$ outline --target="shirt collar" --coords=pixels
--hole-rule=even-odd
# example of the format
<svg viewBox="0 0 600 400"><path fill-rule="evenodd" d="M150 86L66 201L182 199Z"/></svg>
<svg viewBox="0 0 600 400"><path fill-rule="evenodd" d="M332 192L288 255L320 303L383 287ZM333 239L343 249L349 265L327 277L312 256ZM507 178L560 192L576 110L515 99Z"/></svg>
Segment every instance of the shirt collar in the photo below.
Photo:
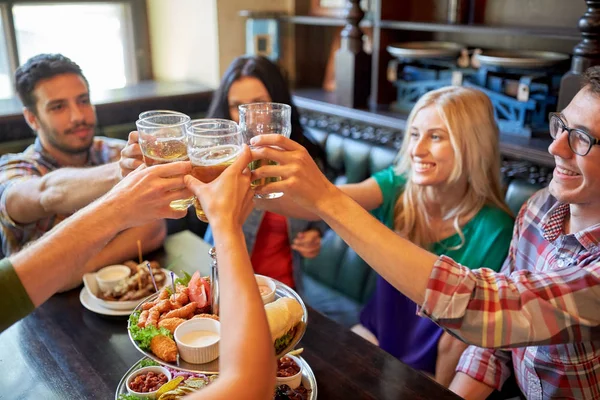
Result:
<svg viewBox="0 0 600 400"><path fill-rule="evenodd" d="M556 202L541 219L540 224L543 237L550 242L554 242L559 236L564 234L564 227L565 219L570 213L570 208L568 203L564 203ZM594 251L598 250L600 242L600 224L597 224L571 235L588 251Z"/></svg>
<svg viewBox="0 0 600 400"><path fill-rule="evenodd" d="M33 147L34 152L39 154L42 159L56 168L64 167L57 162L44 148L38 135L35 140ZM94 146L93 144L90 148L85 166L91 166L100 165L97 153L96 155L94 150L93 152Z"/></svg>

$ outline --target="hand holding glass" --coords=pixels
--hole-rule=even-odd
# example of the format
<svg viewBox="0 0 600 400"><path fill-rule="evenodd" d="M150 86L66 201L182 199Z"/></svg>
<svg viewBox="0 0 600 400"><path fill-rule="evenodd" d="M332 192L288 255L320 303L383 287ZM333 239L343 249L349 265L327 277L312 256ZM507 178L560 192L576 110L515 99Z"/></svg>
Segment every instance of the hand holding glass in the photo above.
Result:
<svg viewBox="0 0 600 400"><path fill-rule="evenodd" d="M209 183L215 179L229 166L237 159L241 152L243 141L243 137L237 124L233 121L220 119L200 119L191 121L187 130L187 150L192 166L192 175L197 179L205 183ZM196 215L202 221L209 222L204 212L199 201L195 199L194 203L196 210Z"/></svg>
<svg viewBox="0 0 600 400"><path fill-rule="evenodd" d="M249 143L250 139L255 136L265 134L279 134L289 138L291 133L291 108L289 105L277 103L253 103L239 106L240 129L241 129L246 142ZM253 189L271 182L276 182L282 179L279 177L270 177L253 181L251 186ZM250 169L254 170L265 164L276 165L275 161L267 160L255 160L250 165ZM277 192L263 195L255 194L255 198L270 199L277 198L283 196L283 193Z"/></svg>
<svg viewBox="0 0 600 400"><path fill-rule="evenodd" d="M149 166L168 163L178 161L183 161L188 160L186 142L186 127L190 122L190 117L184 114L172 111L159 110L157 111L148 111L140 114L141 119L136 122L139 138L139 142L145 164ZM170 207L176 210L185 210L193 203L194 197L185 199L172 201Z"/></svg>

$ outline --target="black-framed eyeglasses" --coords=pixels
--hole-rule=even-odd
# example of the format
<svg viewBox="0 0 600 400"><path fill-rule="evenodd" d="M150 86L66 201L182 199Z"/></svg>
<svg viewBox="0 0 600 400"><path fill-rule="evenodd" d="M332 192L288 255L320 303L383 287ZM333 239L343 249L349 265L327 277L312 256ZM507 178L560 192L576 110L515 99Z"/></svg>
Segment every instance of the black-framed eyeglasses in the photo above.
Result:
<svg viewBox="0 0 600 400"><path fill-rule="evenodd" d="M577 128L569 128L561 118L559 114L553 112L549 114L549 131L552 138L556 139L559 134L564 131L568 131L568 143L571 150L577 155L584 156L588 154L592 146L600 144L600 140L592 136L584 130Z"/></svg>

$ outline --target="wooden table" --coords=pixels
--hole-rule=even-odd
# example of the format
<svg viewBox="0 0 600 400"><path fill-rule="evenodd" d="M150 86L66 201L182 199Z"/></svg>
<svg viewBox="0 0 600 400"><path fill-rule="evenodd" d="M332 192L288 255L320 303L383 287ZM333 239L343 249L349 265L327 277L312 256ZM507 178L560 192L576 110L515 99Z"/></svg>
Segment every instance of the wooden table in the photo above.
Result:
<svg viewBox="0 0 600 400"><path fill-rule="evenodd" d="M86 310L79 302L80 288L53 297L31 315L16 324L0 335L0 399L112 399L119 381L128 369L143 356L131 344L127 334L126 317L106 317ZM400 362L385 352L309 308L308 328L300 345L306 349L303 355L311 367L317 379L319 399L458 399L455 395L425 376ZM206 245L197 243L186 233L169 239L166 245L167 258L177 257L183 243L194 249L201 265L208 261L205 255ZM179 257L182 264L196 264L194 257Z"/></svg>

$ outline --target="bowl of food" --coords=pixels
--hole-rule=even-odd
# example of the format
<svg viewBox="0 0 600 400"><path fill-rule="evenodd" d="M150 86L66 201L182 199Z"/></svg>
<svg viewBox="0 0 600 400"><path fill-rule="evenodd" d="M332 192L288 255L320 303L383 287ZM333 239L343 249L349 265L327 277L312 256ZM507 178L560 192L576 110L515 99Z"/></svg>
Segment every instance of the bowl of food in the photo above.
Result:
<svg viewBox="0 0 600 400"><path fill-rule="evenodd" d="M298 358L291 355L287 355L277 360L277 377L276 381L278 386L283 385L288 385L291 389L295 389L300 386L302 379L302 364Z"/></svg>
<svg viewBox="0 0 600 400"><path fill-rule="evenodd" d="M157 391L172 378L171 374L168 369L160 366L149 366L137 370L130 374L126 381L126 387L129 394L142 398L146 398L155 399Z"/></svg>
<svg viewBox="0 0 600 400"><path fill-rule="evenodd" d="M96 280L101 291L111 291L120 283L130 275L131 271L129 267L125 265L112 265L103 268L98 271L95 275Z"/></svg>
<svg viewBox="0 0 600 400"><path fill-rule="evenodd" d="M275 298L276 284L274 280L268 277L261 275L254 275L263 301L263 304L267 304L273 302Z"/></svg>
<svg viewBox="0 0 600 400"><path fill-rule="evenodd" d="M174 338L176 343L180 358L189 363L194 364L203 364L211 362L219 357L220 327L220 322L214 319L208 318L194 318L178 325L174 332Z"/></svg>
<svg viewBox="0 0 600 400"><path fill-rule="evenodd" d="M85 287L94 301L98 304L106 308L113 310L132 310L144 299L156 292L154 285L155 281L159 290L166 285L171 285L171 278L168 270L162 269L158 263L154 261L150 262L144 262L140 264L132 261L127 261L123 266L127 268L127 274L125 278L120 280L116 285L107 290L103 290L100 282L103 278L98 276L106 268L94 273L88 273L83 276L83 282ZM153 281L147 266L149 263L155 280Z"/></svg>

